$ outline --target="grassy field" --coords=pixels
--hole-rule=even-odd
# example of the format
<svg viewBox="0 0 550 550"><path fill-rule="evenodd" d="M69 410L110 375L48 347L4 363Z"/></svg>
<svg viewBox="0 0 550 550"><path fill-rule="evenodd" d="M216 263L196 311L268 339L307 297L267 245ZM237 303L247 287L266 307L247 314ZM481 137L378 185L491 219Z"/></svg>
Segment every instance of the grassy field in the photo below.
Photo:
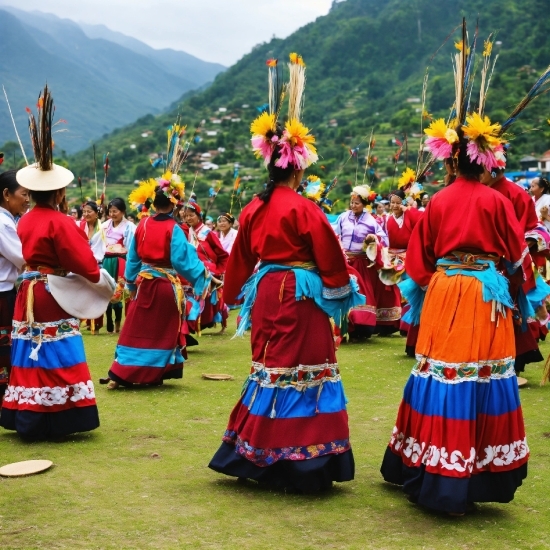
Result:
<svg viewBox="0 0 550 550"><path fill-rule="evenodd" d="M0 431L0 463L46 457L56 465L39 476L12 479L0 478L0 548L99 549L145 548L279 549L444 548L550 548L550 386L539 387L542 365L527 366L528 387L521 391L531 453L529 476L510 505L484 504L474 513L458 519L429 513L407 502L399 489L383 482L378 470L392 428L404 384L413 362L404 356L404 340L397 336L342 347L338 355L349 403L350 424L356 465L356 479L320 496L291 495L261 489L251 482L240 484L206 468L219 443L230 411L238 397L250 363L248 338L231 340L232 328L227 335L204 332L198 348L192 348L183 379L157 388L110 391L96 384L101 427L93 433L74 436L64 443L22 443L14 433ZM104 334L84 337L94 381L105 374L111 363L116 337ZM203 372L223 372L235 375L235 382L214 382L201 379ZM548 354L550 346L544 344L542 354Z"/></svg>

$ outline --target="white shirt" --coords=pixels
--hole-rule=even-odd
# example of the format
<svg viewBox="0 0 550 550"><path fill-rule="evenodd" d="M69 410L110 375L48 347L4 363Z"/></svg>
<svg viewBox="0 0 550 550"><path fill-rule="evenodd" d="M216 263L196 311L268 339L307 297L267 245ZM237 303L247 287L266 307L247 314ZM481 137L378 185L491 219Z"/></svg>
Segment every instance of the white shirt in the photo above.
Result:
<svg viewBox="0 0 550 550"><path fill-rule="evenodd" d="M0 207L0 292L12 290L17 279L25 263L22 253L22 247L21 242L17 234L15 219L8 211Z"/></svg>
<svg viewBox="0 0 550 550"><path fill-rule="evenodd" d="M216 232L223 248L228 254L230 254L238 232L235 228L230 228L227 234L228 235L224 235L222 231L218 231Z"/></svg>
<svg viewBox="0 0 550 550"><path fill-rule="evenodd" d="M404 211L400 217L396 217L392 212L391 216L393 217L399 228L402 228L403 226L405 214Z"/></svg>
<svg viewBox="0 0 550 550"><path fill-rule="evenodd" d="M548 207L550 214L550 194L544 194L537 200L533 199L535 203L535 207L537 215L540 221L540 212L541 208L545 206ZM546 219L543 223L548 230L550 230L550 221Z"/></svg>
<svg viewBox="0 0 550 550"><path fill-rule="evenodd" d="M112 220L110 219L102 223L102 227L106 238L106 245L122 244L126 250L129 250L131 242L134 236L136 230L136 226L125 218L124 217L117 227L114 227Z"/></svg>
<svg viewBox="0 0 550 550"><path fill-rule="evenodd" d="M98 263L102 262L104 258L106 250L106 240L104 228L98 219L96 223L96 227L92 236L89 240L90 247L95 258ZM88 231L87 222L83 219L79 224L79 225L88 238Z"/></svg>

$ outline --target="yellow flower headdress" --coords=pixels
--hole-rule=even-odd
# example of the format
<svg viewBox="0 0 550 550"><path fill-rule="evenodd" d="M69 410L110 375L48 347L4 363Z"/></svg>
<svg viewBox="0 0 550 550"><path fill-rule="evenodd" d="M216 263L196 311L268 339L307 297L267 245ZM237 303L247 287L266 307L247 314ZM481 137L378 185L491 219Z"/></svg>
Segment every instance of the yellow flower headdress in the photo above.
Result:
<svg viewBox="0 0 550 550"><path fill-rule="evenodd" d="M318 176L313 175L308 177L304 185L304 189L302 193L303 196L319 204L325 190L325 185Z"/></svg>
<svg viewBox="0 0 550 550"><path fill-rule="evenodd" d="M291 53L289 65L290 81L287 89L283 84L280 96L273 91L277 88L274 84L277 67L277 61L272 59L267 61L270 81L270 94L269 111L261 113L252 123L250 128L252 135L251 141L254 152L257 158L263 158L266 167L270 162L274 152L278 148L279 157L274 165L286 169L290 164L296 169L304 169L318 160L314 136L310 134L309 129L301 123L300 118L303 102L303 96L305 84L305 64L302 57L295 53ZM283 98L288 88L289 99L288 120L281 135L277 130L277 124L280 105L276 106L272 98L277 97Z"/></svg>
<svg viewBox="0 0 550 550"><path fill-rule="evenodd" d="M169 200L175 205L184 199L185 186L178 175L168 171L158 178L153 178L140 182L139 187L132 191L129 196L129 202L133 208L137 210L139 219L145 216L149 216L151 212L151 208L157 191L162 191Z"/></svg>
<svg viewBox="0 0 550 550"><path fill-rule="evenodd" d="M398 181L398 189L400 189L404 192L407 197L411 197L415 199L419 198L423 191L423 186L417 182L417 176L414 170L410 168L406 168L402 173L402 174Z"/></svg>
<svg viewBox="0 0 550 550"><path fill-rule="evenodd" d="M491 123L489 117L485 116L483 117L475 113L466 116L466 122L462 127L465 136L469 141L467 145L467 154L471 161L483 166L490 172L495 169L501 169L505 167L506 163L506 159L504 147L507 141L500 137L501 127L500 123Z"/></svg>
<svg viewBox="0 0 550 550"><path fill-rule="evenodd" d="M415 171L410 168L406 168L403 172L401 176L398 181L398 188L401 189L408 186L412 185L416 180L416 176Z"/></svg>

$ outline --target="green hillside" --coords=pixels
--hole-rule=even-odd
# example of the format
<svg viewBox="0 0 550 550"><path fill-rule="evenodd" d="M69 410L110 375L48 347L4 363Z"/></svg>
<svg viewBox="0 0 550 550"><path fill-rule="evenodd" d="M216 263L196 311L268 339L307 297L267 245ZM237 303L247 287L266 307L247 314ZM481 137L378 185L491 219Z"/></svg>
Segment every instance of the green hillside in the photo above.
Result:
<svg viewBox="0 0 550 550"><path fill-rule="evenodd" d="M339 183L332 198L344 197L356 180L362 181L366 148L371 130L375 131L376 187L385 191L395 184L393 159L397 146L391 143L394 138L403 141L408 134L409 164L415 164L421 118L421 105L417 100L421 95L423 76L429 60L465 15L472 37L478 16L480 38L485 38L492 31L498 32L495 48L500 55L485 110L493 119L502 120L532 85L536 77L550 62L550 18L540 15L546 12L546 0L410 0L349 0L334 4L329 14L302 28L285 40L275 39L257 46L235 65L217 77L212 85L204 91L185 97L167 113L159 116L149 115L124 128L117 130L96 144L98 152L110 152L112 182L125 183L128 193L134 181L159 174L148 164L148 157L165 151L166 129L179 113L191 132L203 120L200 134L202 141L192 147L193 153L183 175L189 189L198 170L196 191L200 199L206 198L209 185L221 180L223 189L215 203L215 211L227 208L230 200L234 163L240 163L240 173L247 188L245 201L263 186L265 174L250 150L248 129L260 106L267 101L266 58L275 57L285 63L291 51L302 53L307 65L307 83L304 121L317 137L321 160L310 171L327 181L339 174ZM537 101L513 129L517 136L512 145L509 168L517 168L522 155L540 153L550 148L550 132L546 119L550 117L550 97L544 96ZM446 116L453 97L451 59L458 32L439 51L431 63L426 109L435 116ZM87 182L92 176L91 151L87 149L67 159L71 168ZM211 171L202 170L200 163L206 159L220 167ZM359 155L342 166L349 157L349 150L360 146ZM441 167L436 165L432 179L442 179ZM405 164L404 153L397 168L400 174Z"/></svg>

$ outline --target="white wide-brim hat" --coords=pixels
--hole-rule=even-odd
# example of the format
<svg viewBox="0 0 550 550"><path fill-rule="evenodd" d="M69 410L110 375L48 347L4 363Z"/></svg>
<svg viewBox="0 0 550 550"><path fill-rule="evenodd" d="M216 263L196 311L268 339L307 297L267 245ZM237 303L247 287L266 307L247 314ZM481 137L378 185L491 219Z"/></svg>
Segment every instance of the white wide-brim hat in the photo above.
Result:
<svg viewBox="0 0 550 550"><path fill-rule="evenodd" d="M27 166L17 171L16 176L17 182L23 187L32 191L47 191L60 189L69 185L74 179L74 174L69 170L57 164L52 164L52 168L46 171L40 169L38 162Z"/></svg>
<svg viewBox="0 0 550 550"><path fill-rule="evenodd" d="M96 319L104 314L114 293L116 286L115 281L105 269L100 269L100 280L96 284L79 275L71 273L64 277L52 275L47 276L49 289L53 297L62 309L72 316L77 319Z"/></svg>
<svg viewBox="0 0 550 550"><path fill-rule="evenodd" d="M365 200L368 200L371 190L369 186L364 185L361 185L353 187L351 195L358 195Z"/></svg>

